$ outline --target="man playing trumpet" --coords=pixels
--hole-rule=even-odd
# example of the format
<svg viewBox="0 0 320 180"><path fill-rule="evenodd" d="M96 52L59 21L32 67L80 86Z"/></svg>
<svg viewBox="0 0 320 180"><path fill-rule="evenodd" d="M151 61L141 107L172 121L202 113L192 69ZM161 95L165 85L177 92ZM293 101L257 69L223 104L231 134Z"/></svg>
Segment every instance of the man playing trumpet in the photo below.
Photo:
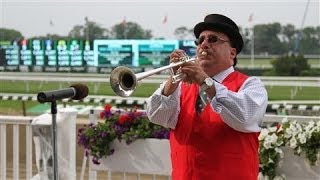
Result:
<svg viewBox="0 0 320 180"><path fill-rule="evenodd" d="M268 97L264 86L258 78L251 77L234 70L237 60L237 54L243 49L243 40L237 25L226 16L218 14L210 14L201 22L194 27L197 47L197 58L195 63L189 62L182 64L178 71L186 76L180 83L172 83L171 77L161 85L147 101L147 113L150 120L154 123L171 128L170 141L173 180L211 180L218 179L256 180L259 172L258 145L258 136L261 129L261 124L266 110ZM170 63L180 61L186 54L181 50L175 50L170 56Z"/></svg>

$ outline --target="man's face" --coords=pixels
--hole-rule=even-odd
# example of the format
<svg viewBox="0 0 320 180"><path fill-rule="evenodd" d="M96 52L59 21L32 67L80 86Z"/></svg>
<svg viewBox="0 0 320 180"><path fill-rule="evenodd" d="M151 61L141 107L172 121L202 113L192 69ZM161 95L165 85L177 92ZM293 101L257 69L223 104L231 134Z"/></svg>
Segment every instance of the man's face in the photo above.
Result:
<svg viewBox="0 0 320 180"><path fill-rule="evenodd" d="M228 68L233 65L234 61L232 60L235 58L236 54L236 49L230 46L230 40L227 35L224 34L220 32L206 30L202 32L201 33L198 39L197 51L198 61L201 66L208 75L211 76L216 74Z"/></svg>

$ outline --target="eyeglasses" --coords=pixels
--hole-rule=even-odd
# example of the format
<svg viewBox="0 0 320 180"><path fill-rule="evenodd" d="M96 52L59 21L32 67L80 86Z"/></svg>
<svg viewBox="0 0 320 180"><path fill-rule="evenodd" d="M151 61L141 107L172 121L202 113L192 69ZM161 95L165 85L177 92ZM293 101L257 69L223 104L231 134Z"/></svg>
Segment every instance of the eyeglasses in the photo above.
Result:
<svg viewBox="0 0 320 180"><path fill-rule="evenodd" d="M210 35L208 36L207 37L207 39L208 43L212 44L216 44L218 41L225 42L229 42L229 41L215 35ZM207 36L200 36L196 41L195 39L195 44L198 45L202 44L206 38L206 37Z"/></svg>

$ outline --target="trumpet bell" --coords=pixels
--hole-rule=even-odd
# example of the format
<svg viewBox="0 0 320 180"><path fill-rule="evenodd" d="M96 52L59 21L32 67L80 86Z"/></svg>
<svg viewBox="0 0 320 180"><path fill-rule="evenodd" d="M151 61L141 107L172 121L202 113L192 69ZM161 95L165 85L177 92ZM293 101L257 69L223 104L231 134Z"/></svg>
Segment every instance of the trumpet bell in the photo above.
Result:
<svg viewBox="0 0 320 180"><path fill-rule="evenodd" d="M176 75L173 71L172 68L180 66L185 63L194 61L198 58L195 58L197 57L191 58L187 56L187 57L184 58L179 62L170 63L169 65L148 71L139 73L134 75L134 71L124 66L120 66L114 69L111 73L110 77L110 81L111 87L116 94L122 97L127 97L131 95L133 93L137 86L138 81L145 78L158 73L167 69L171 69L171 75L174 81L173 83L176 83L182 80L185 76L185 74L177 73Z"/></svg>
<svg viewBox="0 0 320 180"><path fill-rule="evenodd" d="M127 97L131 95L134 91L137 85L137 81L136 76L132 70L128 68L123 66L118 66L120 67L116 67L112 72L110 76L110 83L111 87L116 94L122 97Z"/></svg>

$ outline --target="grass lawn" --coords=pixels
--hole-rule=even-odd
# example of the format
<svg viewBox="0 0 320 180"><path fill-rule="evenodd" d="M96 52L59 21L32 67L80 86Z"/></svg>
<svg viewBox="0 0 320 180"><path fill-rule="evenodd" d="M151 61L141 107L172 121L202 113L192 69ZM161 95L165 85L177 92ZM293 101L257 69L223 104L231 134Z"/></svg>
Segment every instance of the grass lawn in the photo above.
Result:
<svg viewBox="0 0 320 180"><path fill-rule="evenodd" d="M254 59L254 63L256 67L257 66L271 65L271 59ZM239 58L238 60L238 64L241 66L246 66L251 65L251 59L245 59ZM312 66L310 67L319 67L320 65L320 58L318 59L308 59L308 63Z"/></svg>
<svg viewBox="0 0 320 180"><path fill-rule="evenodd" d="M320 87L300 87L302 88L297 87L279 86L275 86L271 87L266 87L269 95L269 100L313 100L320 99ZM27 93L36 94L42 91L45 91L57 89L61 89L70 86L70 83L43 82L39 82L31 81L27 83L20 81L0 81L1 85L1 90L0 92L5 93L20 93L24 94ZM89 90L89 95L110 95L115 96L115 94L112 90L109 84L101 83L87 83ZM150 84L147 83L143 84L139 84L136 90L132 96L139 97L147 97L151 95L159 86L159 84Z"/></svg>
<svg viewBox="0 0 320 180"><path fill-rule="evenodd" d="M275 86L271 87L266 87L268 92L269 100L320 100L320 87L301 87L279 86ZM20 93L25 94L27 93L36 94L42 91L45 91L57 89L61 89L70 86L70 83L41 82L30 81L29 83L9 81L0 81L1 85L1 89L0 92L5 93ZM89 95L106 95L115 96L115 94L112 90L109 84L99 83L87 83L89 90ZM146 83L144 84L139 84L132 96L139 97L147 97L151 95L159 86L159 84L150 84Z"/></svg>
<svg viewBox="0 0 320 180"><path fill-rule="evenodd" d="M271 87L266 87L267 89L269 100L319 100L320 103L320 87L300 87L302 88L297 87L279 86L275 86Z"/></svg>
<svg viewBox="0 0 320 180"><path fill-rule="evenodd" d="M271 87L266 87L268 92L269 100L320 100L320 87L306 87L298 88L300 87L277 86ZM12 82L14 81L0 81L1 85L1 93L20 93L25 94L29 93L32 94L36 94L42 91L45 91L57 89L61 89L70 86L70 83L39 82L31 82L27 83L20 81ZM0 100L0 114L22 114L22 108L23 104L22 101L10 101ZM89 95L108 95L115 96L109 84L99 83L87 83L89 90ZM135 91L132 96L137 97L147 97L151 95L159 86L159 84L140 84ZM28 101L24 104L27 110L32 107L40 104L37 102Z"/></svg>

